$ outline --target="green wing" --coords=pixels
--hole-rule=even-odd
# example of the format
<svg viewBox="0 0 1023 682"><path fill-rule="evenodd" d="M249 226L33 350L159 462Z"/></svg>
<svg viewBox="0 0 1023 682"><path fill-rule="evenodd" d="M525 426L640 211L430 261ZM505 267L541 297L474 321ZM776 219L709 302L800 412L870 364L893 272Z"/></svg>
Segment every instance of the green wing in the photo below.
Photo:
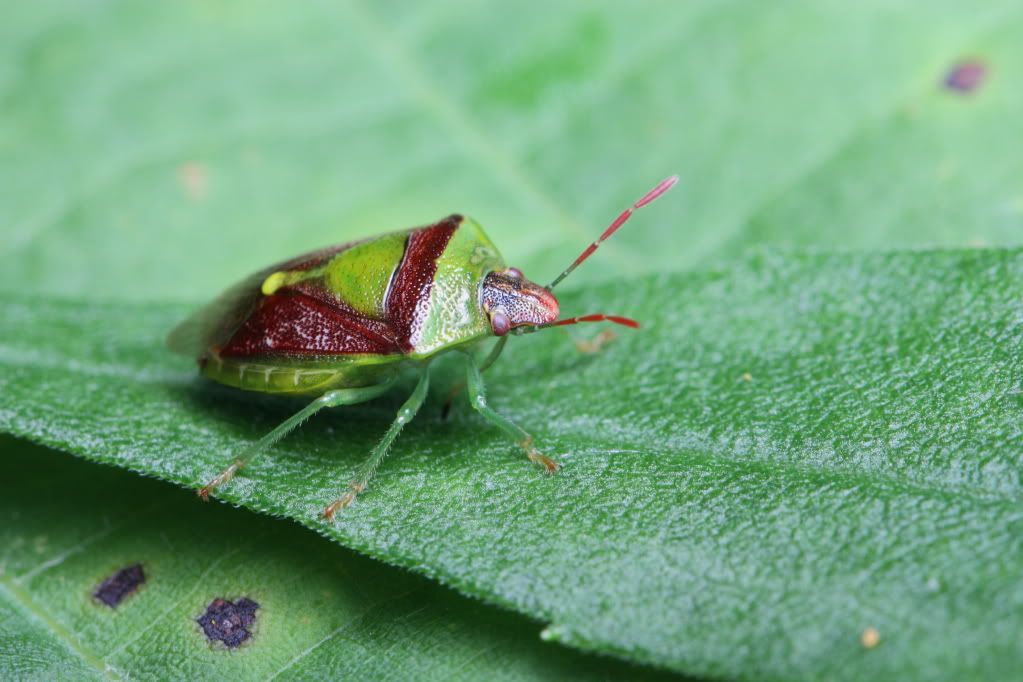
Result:
<svg viewBox="0 0 1023 682"><path fill-rule="evenodd" d="M194 313L171 331L167 338L167 346L172 352L194 358L200 357L212 347L218 347L227 342L242 323L251 315L262 296L261 286L266 277L275 272L278 268L268 268L246 278L228 289L214 300Z"/></svg>

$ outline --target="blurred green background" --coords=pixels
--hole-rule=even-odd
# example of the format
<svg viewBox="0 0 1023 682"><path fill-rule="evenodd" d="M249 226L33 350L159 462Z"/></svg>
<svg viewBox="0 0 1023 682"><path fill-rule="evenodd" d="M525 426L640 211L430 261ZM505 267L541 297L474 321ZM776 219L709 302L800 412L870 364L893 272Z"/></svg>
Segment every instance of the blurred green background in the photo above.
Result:
<svg viewBox="0 0 1023 682"><path fill-rule="evenodd" d="M754 246L856 248L1017 243L1023 223L1023 155L1014 152L1023 136L1019 2L577 2L441 3L364 2L70 2L8 3L0 30L0 188L0 288L136 299L201 300L254 269L312 247L434 220L453 211L468 213L483 223L509 260L542 281L561 269L617 212L663 176L679 172L683 183L574 277L573 284L728 259ZM946 73L964 60L982 60L987 76L972 94L942 87Z"/></svg>

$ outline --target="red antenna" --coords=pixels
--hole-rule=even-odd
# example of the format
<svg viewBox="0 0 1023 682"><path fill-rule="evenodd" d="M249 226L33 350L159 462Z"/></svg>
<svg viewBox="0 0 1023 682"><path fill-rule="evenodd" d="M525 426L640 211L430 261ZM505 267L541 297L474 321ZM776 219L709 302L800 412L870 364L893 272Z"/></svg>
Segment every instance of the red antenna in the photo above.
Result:
<svg viewBox="0 0 1023 682"><path fill-rule="evenodd" d="M574 262L548 285L545 288L550 291L596 251L600 245L626 223L635 211L652 202L667 191L678 182L679 176L673 175L660 183L618 216L608 227L597 240L592 243L578 256ZM571 318L580 321L592 321L586 319L578 318ZM570 322L566 320L560 324L569 324Z"/></svg>
<svg viewBox="0 0 1023 682"><path fill-rule="evenodd" d="M545 324L533 326L524 326L513 329L512 333L518 335L531 333L551 327L571 325L586 322L599 322L606 321L636 329L640 326L638 322L629 318L619 316L600 314L591 314L589 315L568 318L559 320Z"/></svg>
<svg viewBox="0 0 1023 682"><path fill-rule="evenodd" d="M607 321L635 329L639 328L639 323L632 319L619 316L599 314L591 314L589 315L581 316L559 320L543 326L561 326L577 324L583 322L594 322Z"/></svg>

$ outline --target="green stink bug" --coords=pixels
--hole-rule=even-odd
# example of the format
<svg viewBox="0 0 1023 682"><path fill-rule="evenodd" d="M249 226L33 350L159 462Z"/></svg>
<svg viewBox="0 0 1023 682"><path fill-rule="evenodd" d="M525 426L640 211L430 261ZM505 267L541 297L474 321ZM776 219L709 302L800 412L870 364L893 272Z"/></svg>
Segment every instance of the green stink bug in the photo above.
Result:
<svg viewBox="0 0 1023 682"><path fill-rule="evenodd" d="M495 246L475 221L455 214L432 225L386 234L313 252L263 270L238 283L173 330L167 340L172 350L197 358L202 376L238 389L314 398L310 403L248 448L198 492L203 497L232 479L240 469L322 408L360 403L381 395L393 385L403 367L413 367L419 372L419 382L376 447L357 472L347 491L323 511L327 518L351 503L366 487L403 425L412 419L427 396L430 360L451 349L466 352L467 386L471 407L513 439L531 460L553 474L560 466L537 450L530 434L488 406L481 374L498 358L509 336L583 322L607 321L635 328L639 324L626 318L599 314L558 320L559 304L551 291L638 210L668 190L679 178L667 178L622 213L549 285L542 288L524 277L518 269L507 267ZM499 339L482 363L473 352L492 335Z"/></svg>

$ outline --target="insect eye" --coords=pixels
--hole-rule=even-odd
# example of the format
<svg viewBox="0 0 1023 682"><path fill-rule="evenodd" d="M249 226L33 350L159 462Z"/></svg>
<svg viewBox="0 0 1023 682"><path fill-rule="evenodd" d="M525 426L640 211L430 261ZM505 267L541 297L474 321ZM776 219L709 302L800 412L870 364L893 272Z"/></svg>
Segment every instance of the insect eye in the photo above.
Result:
<svg viewBox="0 0 1023 682"><path fill-rule="evenodd" d="M505 275L513 279L517 279L521 280L524 276L522 272L518 268L510 267L505 271Z"/></svg>
<svg viewBox="0 0 1023 682"><path fill-rule="evenodd" d="M508 333L511 327L510 319L504 313L495 313L491 318L492 326L495 336L503 336Z"/></svg>

